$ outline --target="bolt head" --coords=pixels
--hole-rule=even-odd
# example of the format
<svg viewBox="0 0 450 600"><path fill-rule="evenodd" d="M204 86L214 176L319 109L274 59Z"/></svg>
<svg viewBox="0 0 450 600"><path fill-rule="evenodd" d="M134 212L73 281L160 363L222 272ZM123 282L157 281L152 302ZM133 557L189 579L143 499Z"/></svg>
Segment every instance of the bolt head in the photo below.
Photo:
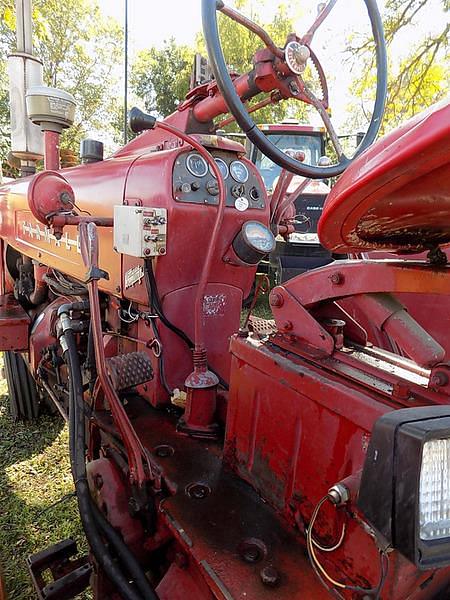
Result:
<svg viewBox="0 0 450 600"><path fill-rule="evenodd" d="M279 307L283 306L284 302L284 299L282 295L278 292L274 292L270 294L269 301L270 305L274 307Z"/></svg>
<svg viewBox="0 0 450 600"><path fill-rule="evenodd" d="M261 569L260 574L261 580L263 584L269 587L274 587L279 584L280 580L280 575L278 571L274 567L270 566L266 566Z"/></svg>

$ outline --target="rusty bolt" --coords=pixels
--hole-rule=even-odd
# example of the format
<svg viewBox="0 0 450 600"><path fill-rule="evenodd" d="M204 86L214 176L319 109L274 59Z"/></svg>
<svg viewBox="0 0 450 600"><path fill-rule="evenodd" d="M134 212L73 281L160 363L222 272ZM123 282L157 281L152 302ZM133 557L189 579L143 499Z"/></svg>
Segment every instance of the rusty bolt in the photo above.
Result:
<svg viewBox="0 0 450 600"><path fill-rule="evenodd" d="M103 479L101 475L100 474L96 474L94 477L94 484L96 489L100 490L103 486Z"/></svg>
<svg viewBox="0 0 450 600"><path fill-rule="evenodd" d="M442 387L448 384L448 378L447 374L441 371L434 372L431 378L431 384L434 386L438 387Z"/></svg>
<svg viewBox="0 0 450 600"><path fill-rule="evenodd" d="M155 453L158 457L163 458L173 456L174 452L174 448L172 446L165 444L161 444L155 448Z"/></svg>
<svg viewBox="0 0 450 600"><path fill-rule="evenodd" d="M211 491L208 485L201 483L196 482L189 484L186 488L186 492L188 496L194 499L199 500L203 500L209 495Z"/></svg>
<svg viewBox="0 0 450 600"><path fill-rule="evenodd" d="M152 253L151 252L150 248L145 248L144 251L144 255L146 256L148 256Z"/></svg>
<svg viewBox="0 0 450 600"><path fill-rule="evenodd" d="M281 294L277 292L274 292L270 294L270 296L269 301L271 306L275 307L279 307L283 306L284 302L284 298Z"/></svg>
<svg viewBox="0 0 450 600"><path fill-rule="evenodd" d="M279 584L280 578L279 572L274 567L270 566L266 566L261 569L260 574L261 580L264 585L271 587L273 587Z"/></svg>
<svg viewBox="0 0 450 600"><path fill-rule="evenodd" d="M287 320L282 325L283 330L288 331L292 330L293 329L293 325L291 321Z"/></svg>
<svg viewBox="0 0 450 600"><path fill-rule="evenodd" d="M330 280L333 285L341 285L344 283L345 279L345 278L343 274L339 272L336 272L329 276L329 278Z"/></svg>

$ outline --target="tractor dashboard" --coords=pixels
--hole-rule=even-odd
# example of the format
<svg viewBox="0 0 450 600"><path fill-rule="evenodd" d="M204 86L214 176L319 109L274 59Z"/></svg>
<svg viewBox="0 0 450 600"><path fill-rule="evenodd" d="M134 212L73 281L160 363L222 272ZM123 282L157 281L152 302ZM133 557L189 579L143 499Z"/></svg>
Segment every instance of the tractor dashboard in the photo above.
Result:
<svg viewBox="0 0 450 600"><path fill-rule="evenodd" d="M250 208L263 210L266 206L266 195L261 181L253 164L247 160L239 158L235 152L219 150L211 152L220 170L226 186L226 207L233 207L242 212ZM179 202L199 204L218 204L219 192L217 181L203 157L194 151L180 153L175 162L173 173L173 194L175 201Z"/></svg>

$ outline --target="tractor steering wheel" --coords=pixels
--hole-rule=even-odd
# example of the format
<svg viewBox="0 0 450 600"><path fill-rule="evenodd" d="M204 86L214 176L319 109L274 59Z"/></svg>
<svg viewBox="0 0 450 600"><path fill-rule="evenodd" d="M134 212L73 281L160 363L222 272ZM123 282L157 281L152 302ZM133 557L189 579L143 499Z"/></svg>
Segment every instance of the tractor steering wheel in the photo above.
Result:
<svg viewBox="0 0 450 600"><path fill-rule="evenodd" d="M330 12L338 0L330 0L322 9L313 25L303 37L289 36L284 48L280 49L260 26L227 6L220 0L202 0L202 15L203 27L210 63L219 89L230 111L244 132L259 150L279 166L300 176L316 179L324 179L340 175L352 161L374 142L380 126L384 110L387 85L387 61L383 27L376 0L364 0L370 20L376 47L377 79L376 96L373 113L368 130L353 157L348 158L344 153L327 111L328 101L326 90L326 83L321 66L310 47L311 42L317 29ZM278 76L277 85L282 98L293 97L312 105L319 112L338 156L338 163L326 167L307 165L287 155L275 146L263 132L255 125L236 91L226 65L219 37L217 22L217 9L258 35L262 39L268 51L272 53L274 69ZM319 74L324 92L324 98L319 100L306 85L300 75L308 59L311 59Z"/></svg>

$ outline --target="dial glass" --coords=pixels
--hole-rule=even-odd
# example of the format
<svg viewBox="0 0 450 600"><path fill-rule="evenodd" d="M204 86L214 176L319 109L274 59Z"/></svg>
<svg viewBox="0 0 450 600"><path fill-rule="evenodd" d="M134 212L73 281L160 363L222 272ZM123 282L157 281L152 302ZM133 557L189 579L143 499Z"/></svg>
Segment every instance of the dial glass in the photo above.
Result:
<svg viewBox="0 0 450 600"><path fill-rule="evenodd" d="M220 158L214 158L215 162L219 168L220 171L224 180L227 178L229 173L228 167L225 161ZM210 166L210 171L211 175L215 176Z"/></svg>
<svg viewBox="0 0 450 600"><path fill-rule="evenodd" d="M187 156L186 161L186 167L191 174L197 177L202 177L206 175L208 171L208 167L206 162L203 157L196 153L192 153Z"/></svg>
<svg viewBox="0 0 450 600"><path fill-rule="evenodd" d="M230 172L233 179L239 183L244 183L248 181L249 174L248 170L244 163L240 161L233 161L230 166Z"/></svg>
<svg viewBox="0 0 450 600"><path fill-rule="evenodd" d="M271 231L261 223L254 221L249 221L244 226L244 234L247 241L253 248L263 253L269 253L273 251L275 244L275 240Z"/></svg>

